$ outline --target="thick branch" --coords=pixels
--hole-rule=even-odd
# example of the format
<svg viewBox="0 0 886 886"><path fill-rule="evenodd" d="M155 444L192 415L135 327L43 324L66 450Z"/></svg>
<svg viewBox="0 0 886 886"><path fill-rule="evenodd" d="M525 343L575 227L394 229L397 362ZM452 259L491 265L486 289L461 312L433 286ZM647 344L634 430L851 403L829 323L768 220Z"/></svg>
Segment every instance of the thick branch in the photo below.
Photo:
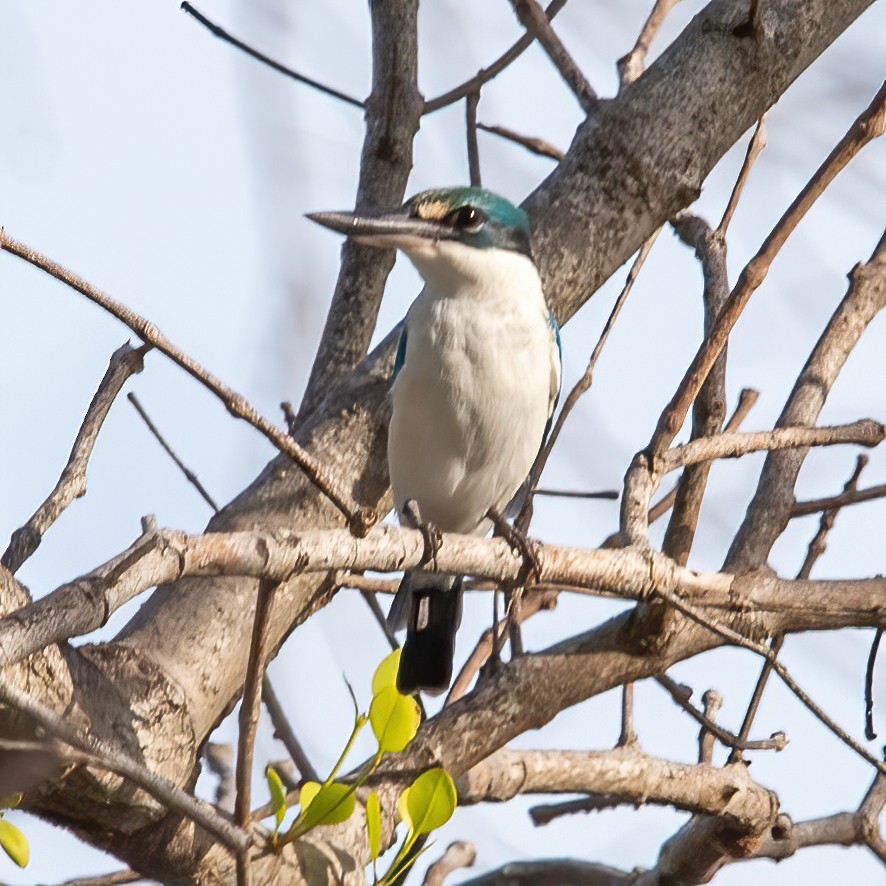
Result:
<svg viewBox="0 0 886 886"><path fill-rule="evenodd" d="M473 768L458 781L460 803L502 802L524 793L597 793L619 798L622 803L667 805L693 812L724 816L731 821L762 826L771 824L778 809L777 799L773 793L753 782L744 765L718 768L705 764L684 764L652 757L633 747L596 752L588 751L523 751L501 750Z"/></svg>
<svg viewBox="0 0 886 886"><path fill-rule="evenodd" d="M418 0L376 0L370 7L373 40L372 51L373 63L372 90L366 102L366 132L361 157L356 202L357 208L394 206L401 204L412 164L412 145L423 110L423 100L417 85L417 24ZM365 246L348 239L343 246L340 271L300 412L304 415L315 407L335 384L365 356L374 330L385 283L394 263L394 251Z"/></svg>

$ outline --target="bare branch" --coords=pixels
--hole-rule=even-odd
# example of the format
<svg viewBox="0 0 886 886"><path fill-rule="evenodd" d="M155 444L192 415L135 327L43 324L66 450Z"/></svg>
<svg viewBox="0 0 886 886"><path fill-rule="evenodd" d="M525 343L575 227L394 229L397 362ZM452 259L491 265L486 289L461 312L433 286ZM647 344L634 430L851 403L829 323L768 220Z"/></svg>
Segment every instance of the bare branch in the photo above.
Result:
<svg viewBox="0 0 886 886"><path fill-rule="evenodd" d="M36 551L45 533L72 502L86 493L86 470L98 435L114 400L129 377L142 371L144 355L150 347L146 345L135 349L126 342L112 355L108 368L89 406L74 443L67 463L53 491L23 526L13 532L9 544L0 561L12 574Z"/></svg>
<svg viewBox="0 0 886 886"><path fill-rule="evenodd" d="M238 749L236 771L236 782L235 821L242 827L246 828L250 821L252 766L254 744L260 713L262 686L267 657L266 634L268 615L278 583L264 579L259 582L245 685L238 718Z"/></svg>
<svg viewBox="0 0 886 886"><path fill-rule="evenodd" d="M245 398L228 387L175 345L154 325L105 293L43 255L10 237L0 227L0 249L11 253L45 272L81 294L120 320L147 344L165 355L214 394L222 401L230 414L247 422L258 430L283 453L288 456L301 468L305 475L340 511L359 532L376 522L365 510L357 508L346 493L336 490L336 485L326 468L291 438L258 413Z"/></svg>
<svg viewBox="0 0 886 886"><path fill-rule="evenodd" d="M722 236L712 231L704 220L695 216L682 215L672 223L682 239L693 248L701 263L704 281L703 294L704 316L703 334L706 338L711 332L729 291L726 261L726 242ZM704 462L684 469L677 487L673 511L666 530L662 550L684 566L687 562L694 540L699 515L712 462ZM721 430L726 408L726 349L724 348L693 402L691 440L713 436Z"/></svg>
<svg viewBox="0 0 886 886"><path fill-rule="evenodd" d="M715 737L725 746L731 748L739 747L746 750L769 750L782 751L787 744L787 740L783 733L777 733L768 739L750 741L735 735L717 724L707 712L698 711L690 701L692 690L674 681L664 673L655 678L656 682L669 692L672 698L679 706L702 726L704 731Z"/></svg>
<svg viewBox="0 0 886 886"><path fill-rule="evenodd" d="M753 164L766 145L765 127L766 113L764 113L757 122L754 133L749 143L745 158L720 222L716 230L718 237L724 237L736 209Z"/></svg>
<svg viewBox="0 0 886 886"><path fill-rule="evenodd" d="M402 0L396 3L374 3L369 6L372 26L372 89L366 104L366 128L360 163L360 173L356 197L357 208L401 205L412 164L413 140L419 127L423 104L417 83L417 24L418 0ZM331 388L366 355L375 326L386 280L394 264L395 250L382 250L347 239L342 248L341 266L323 332L300 409L300 416L305 417L325 398Z"/></svg>
<svg viewBox="0 0 886 886"><path fill-rule="evenodd" d="M643 73L647 54L653 40L671 9L676 5L679 0L656 0L652 10L643 27L632 50L626 55L617 61L621 88L635 80Z"/></svg>
<svg viewBox="0 0 886 886"><path fill-rule="evenodd" d="M584 112L589 113L596 107L598 100L597 95L578 66L574 61L553 29L546 14L536 0L510 0L518 18L527 30L533 32L563 79L575 95Z"/></svg>
<svg viewBox="0 0 886 886"><path fill-rule="evenodd" d="M355 107L364 108L364 103L355 98L299 73L273 60L232 35L227 31L211 21L201 13L189 2L182 2L180 8L209 30L212 34L287 77Z"/></svg>
<svg viewBox="0 0 886 886"><path fill-rule="evenodd" d="M543 139L522 135L506 127L484 124L478 121L477 128L518 144L535 154L548 157L555 160L561 160L564 153Z"/></svg>
<svg viewBox="0 0 886 886"><path fill-rule="evenodd" d="M219 512L219 507L200 481L196 474L184 464L159 431L134 393L130 393L126 396L140 416L151 433L187 479L196 489L199 494L215 512Z"/></svg>
<svg viewBox="0 0 886 886"><path fill-rule="evenodd" d="M262 686L261 699L269 713L273 726L275 735L284 745L301 778L318 782L322 781L303 748L294 731L285 713L268 675L264 674Z"/></svg>
<svg viewBox="0 0 886 886"><path fill-rule="evenodd" d="M634 747L599 751L534 751L500 750L456 780L460 803L501 802L526 793L565 793L588 792L618 797L622 803L666 805L692 812L726 816L736 822L770 822L778 804L773 793L755 783L744 766L717 768L702 764L684 764L652 757Z"/></svg>
<svg viewBox="0 0 886 886"><path fill-rule="evenodd" d="M108 770L128 779L169 808L197 823L227 847L238 853L246 850L252 844L252 837L248 832L235 826L206 803L188 794L164 777L151 771L140 763L88 732L82 732L41 702L31 697L6 679L0 682L0 701L31 719L50 735L71 747L62 749L64 754L76 757L78 762Z"/></svg>
<svg viewBox="0 0 886 886"><path fill-rule="evenodd" d="M791 517L800 517L835 508L839 508L886 497L886 483L859 490L854 490L837 495L819 499L797 502L791 507Z"/></svg>
<svg viewBox="0 0 886 886"><path fill-rule="evenodd" d="M770 233L751 262L744 268L719 317L715 328L699 349L672 399L662 414L648 448L658 455L670 444L682 426L690 406L727 341L731 331L752 295L764 280L773 261L783 245L809 209L837 175L867 143L882 134L886 120L886 84L884 84L869 105L856 120L819 168Z"/></svg>
<svg viewBox="0 0 886 886"><path fill-rule="evenodd" d="M501 56L486 68L480 69L476 75L464 83L424 103L423 113L428 114L454 103L464 98L469 94L476 91L504 70L524 52L535 41L535 33L527 31ZM566 4L567 0L552 0L545 11L546 20L551 21Z"/></svg>
<svg viewBox="0 0 886 886"><path fill-rule="evenodd" d="M886 305L886 234L874 249L868 262L853 269L848 290L809 356L779 417L776 427L811 426L816 422L828 394L843 366L869 324ZM794 487L807 452L801 448L794 452L768 455L754 496L726 557L726 568L755 568L765 562L772 547L789 522L794 501ZM886 87L882 91L886 103Z"/></svg>
<svg viewBox="0 0 886 886"><path fill-rule="evenodd" d="M508 629L508 618L496 622L494 637L492 628L486 628L454 681L444 704L449 705L466 694L474 678L491 656L496 645L496 640L502 641ZM521 623L540 611L553 609L556 605L558 592L547 591L532 594L522 601L518 617Z"/></svg>
<svg viewBox="0 0 886 886"><path fill-rule="evenodd" d="M458 869L473 866L476 856L476 849L472 844L464 841L457 841L450 844L442 857L428 868L423 881L423 886L442 886L449 874Z"/></svg>
<svg viewBox="0 0 886 886"><path fill-rule="evenodd" d="M739 395L739 401L734 412L725 425L723 430L727 433L737 430L743 422L759 397L759 392L753 389L744 388ZM648 509L647 520L650 525L666 513L673 505L676 500L679 484L675 486L658 501Z"/></svg>
<svg viewBox="0 0 886 886"><path fill-rule="evenodd" d="M477 91L468 94L465 99L466 109L466 131L469 172L469 179L471 187L481 187L481 174L478 143L477 138L477 108L481 94Z"/></svg>
<svg viewBox="0 0 886 886"><path fill-rule="evenodd" d="M517 526L525 531L531 517L533 490L541 476L552 451L558 439L566 420L578 401L591 388L595 365L626 300L652 247L660 232L660 227L646 241L638 253L630 269L623 287L615 302L593 351L583 375L570 391L553 425L545 445L539 454L530 474L529 483L529 493L516 521Z"/></svg>
<svg viewBox="0 0 886 886"><path fill-rule="evenodd" d="M139 538L130 549L95 570L0 619L0 667L14 663L48 645L98 628L120 606L149 587L186 576L229 575L286 581L296 574L342 570L396 571L418 567L451 574L471 574L501 583L518 582L525 568L523 559L503 540L444 534L433 565L425 562L425 539L418 531L382 525L360 540L346 530L325 530L213 533L191 536L168 529ZM765 572L742 575L702 573L681 567L662 554L647 548L589 550L546 545L536 548L540 584L583 593L608 592L627 599L647 599L653 594L663 594L672 603L672 590L704 607L724 610L724 615L770 633L882 624L886 578L811 581L785 580Z"/></svg>
<svg viewBox="0 0 886 886"><path fill-rule="evenodd" d="M855 444L871 447L876 446L886 438L886 425L871 419L863 419L849 424L814 428L795 426L781 427L771 431L725 433L696 440L667 450L656 462L656 468L662 475L681 467L721 458L739 458L754 451L767 451L847 444Z"/></svg>

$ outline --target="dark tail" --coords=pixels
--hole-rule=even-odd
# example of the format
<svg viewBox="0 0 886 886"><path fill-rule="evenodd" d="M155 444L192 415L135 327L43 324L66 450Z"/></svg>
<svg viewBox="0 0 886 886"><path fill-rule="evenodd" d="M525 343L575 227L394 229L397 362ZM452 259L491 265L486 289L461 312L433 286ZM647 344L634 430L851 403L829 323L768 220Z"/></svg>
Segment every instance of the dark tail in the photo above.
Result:
<svg viewBox="0 0 886 886"><path fill-rule="evenodd" d="M409 597L409 610L406 639L402 651L397 678L397 688L404 694L412 694L420 690L435 694L445 691L449 687L452 675L456 631L460 623L462 607L462 577L406 573L398 593Z"/></svg>

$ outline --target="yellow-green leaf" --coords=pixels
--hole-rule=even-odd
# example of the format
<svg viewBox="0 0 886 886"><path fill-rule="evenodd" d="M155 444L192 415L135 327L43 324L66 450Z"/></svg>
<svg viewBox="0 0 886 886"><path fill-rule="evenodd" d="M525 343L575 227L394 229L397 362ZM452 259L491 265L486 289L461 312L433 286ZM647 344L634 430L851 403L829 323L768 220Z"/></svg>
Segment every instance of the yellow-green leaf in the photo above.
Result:
<svg viewBox="0 0 886 886"><path fill-rule="evenodd" d="M21 803L23 796L21 792L17 792L11 794L0 796L0 809L11 808L16 808Z"/></svg>
<svg viewBox="0 0 886 886"><path fill-rule="evenodd" d="M399 666L401 651L400 649L396 649L383 659L376 669L372 679L372 691L374 697L383 689L390 686L396 686L396 678Z"/></svg>
<svg viewBox="0 0 886 886"><path fill-rule="evenodd" d="M381 825L380 804L378 796L375 791L371 791L367 798L366 807L366 820L369 846L372 860L374 861L378 859L380 853L381 841Z"/></svg>
<svg viewBox="0 0 886 886"><path fill-rule="evenodd" d="M452 815L457 805L457 794L453 780L444 769L437 767L428 770L418 777L409 788L404 791L401 797L399 808L404 819L408 822L410 829L417 835L429 833L447 822ZM406 815L402 814L405 807Z"/></svg>
<svg viewBox="0 0 886 886"><path fill-rule="evenodd" d="M374 696L370 706L369 715L370 721L381 751L386 752L401 752L415 735L420 723L420 710L414 697L401 695L392 684L383 688Z"/></svg>
<svg viewBox="0 0 886 886"><path fill-rule="evenodd" d="M318 825L330 825L346 821L354 811L355 801L351 788L347 785L335 782L322 786L314 782L307 782L301 790L300 799L302 810L297 830L303 833Z"/></svg>
<svg viewBox="0 0 886 886"><path fill-rule="evenodd" d="M276 821L275 832L280 828L286 813L286 790L278 774L270 765L266 767L265 773L270 792L271 802Z"/></svg>
<svg viewBox="0 0 886 886"><path fill-rule="evenodd" d="M23 868L29 863L29 845L23 832L15 825L3 819L0 819L0 846L15 864Z"/></svg>

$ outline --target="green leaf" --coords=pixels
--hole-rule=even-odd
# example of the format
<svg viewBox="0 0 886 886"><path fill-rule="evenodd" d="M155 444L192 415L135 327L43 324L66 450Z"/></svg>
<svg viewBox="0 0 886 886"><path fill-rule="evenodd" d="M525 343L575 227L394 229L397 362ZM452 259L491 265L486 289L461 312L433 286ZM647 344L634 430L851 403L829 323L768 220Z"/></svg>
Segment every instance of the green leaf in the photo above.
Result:
<svg viewBox="0 0 886 886"><path fill-rule="evenodd" d="M369 846L372 860L377 860L380 854L381 840L381 823L380 804L378 796L375 791L371 791L366 802L366 820Z"/></svg>
<svg viewBox="0 0 886 886"><path fill-rule="evenodd" d="M381 752L401 752L415 735L420 723L420 710L414 698L400 694L394 686L390 685L382 688L373 698L369 712L369 718Z"/></svg>
<svg viewBox="0 0 886 886"><path fill-rule="evenodd" d="M266 779L269 787L271 803L275 817L275 834L279 829L285 816L287 808L286 803L286 791L284 786L280 777L272 767L268 765L265 770Z"/></svg>
<svg viewBox="0 0 886 886"><path fill-rule="evenodd" d="M398 671L401 653L401 649L396 649L383 659L376 669L372 679L372 690L373 696L377 695L381 690L387 687L392 686L396 687L396 679Z"/></svg>
<svg viewBox="0 0 886 886"><path fill-rule="evenodd" d="M0 809L15 808L21 803L23 796L21 792L17 792L11 794L0 796Z"/></svg>
<svg viewBox="0 0 886 886"><path fill-rule="evenodd" d="M444 769L437 767L428 770L418 777L412 785L404 791L398 804L398 809L412 832L417 835L429 833L445 824L451 817L457 805L457 794L453 780Z"/></svg>
<svg viewBox="0 0 886 886"><path fill-rule="evenodd" d="M4 819L0 819L0 846L15 864L23 868L29 863L29 845L23 832L15 825Z"/></svg>
<svg viewBox="0 0 886 886"><path fill-rule="evenodd" d="M301 835L316 826L336 824L347 820L355 809L355 800L352 789L349 785L335 782L322 786L314 782L306 782L301 790L300 799L302 810L296 829Z"/></svg>

